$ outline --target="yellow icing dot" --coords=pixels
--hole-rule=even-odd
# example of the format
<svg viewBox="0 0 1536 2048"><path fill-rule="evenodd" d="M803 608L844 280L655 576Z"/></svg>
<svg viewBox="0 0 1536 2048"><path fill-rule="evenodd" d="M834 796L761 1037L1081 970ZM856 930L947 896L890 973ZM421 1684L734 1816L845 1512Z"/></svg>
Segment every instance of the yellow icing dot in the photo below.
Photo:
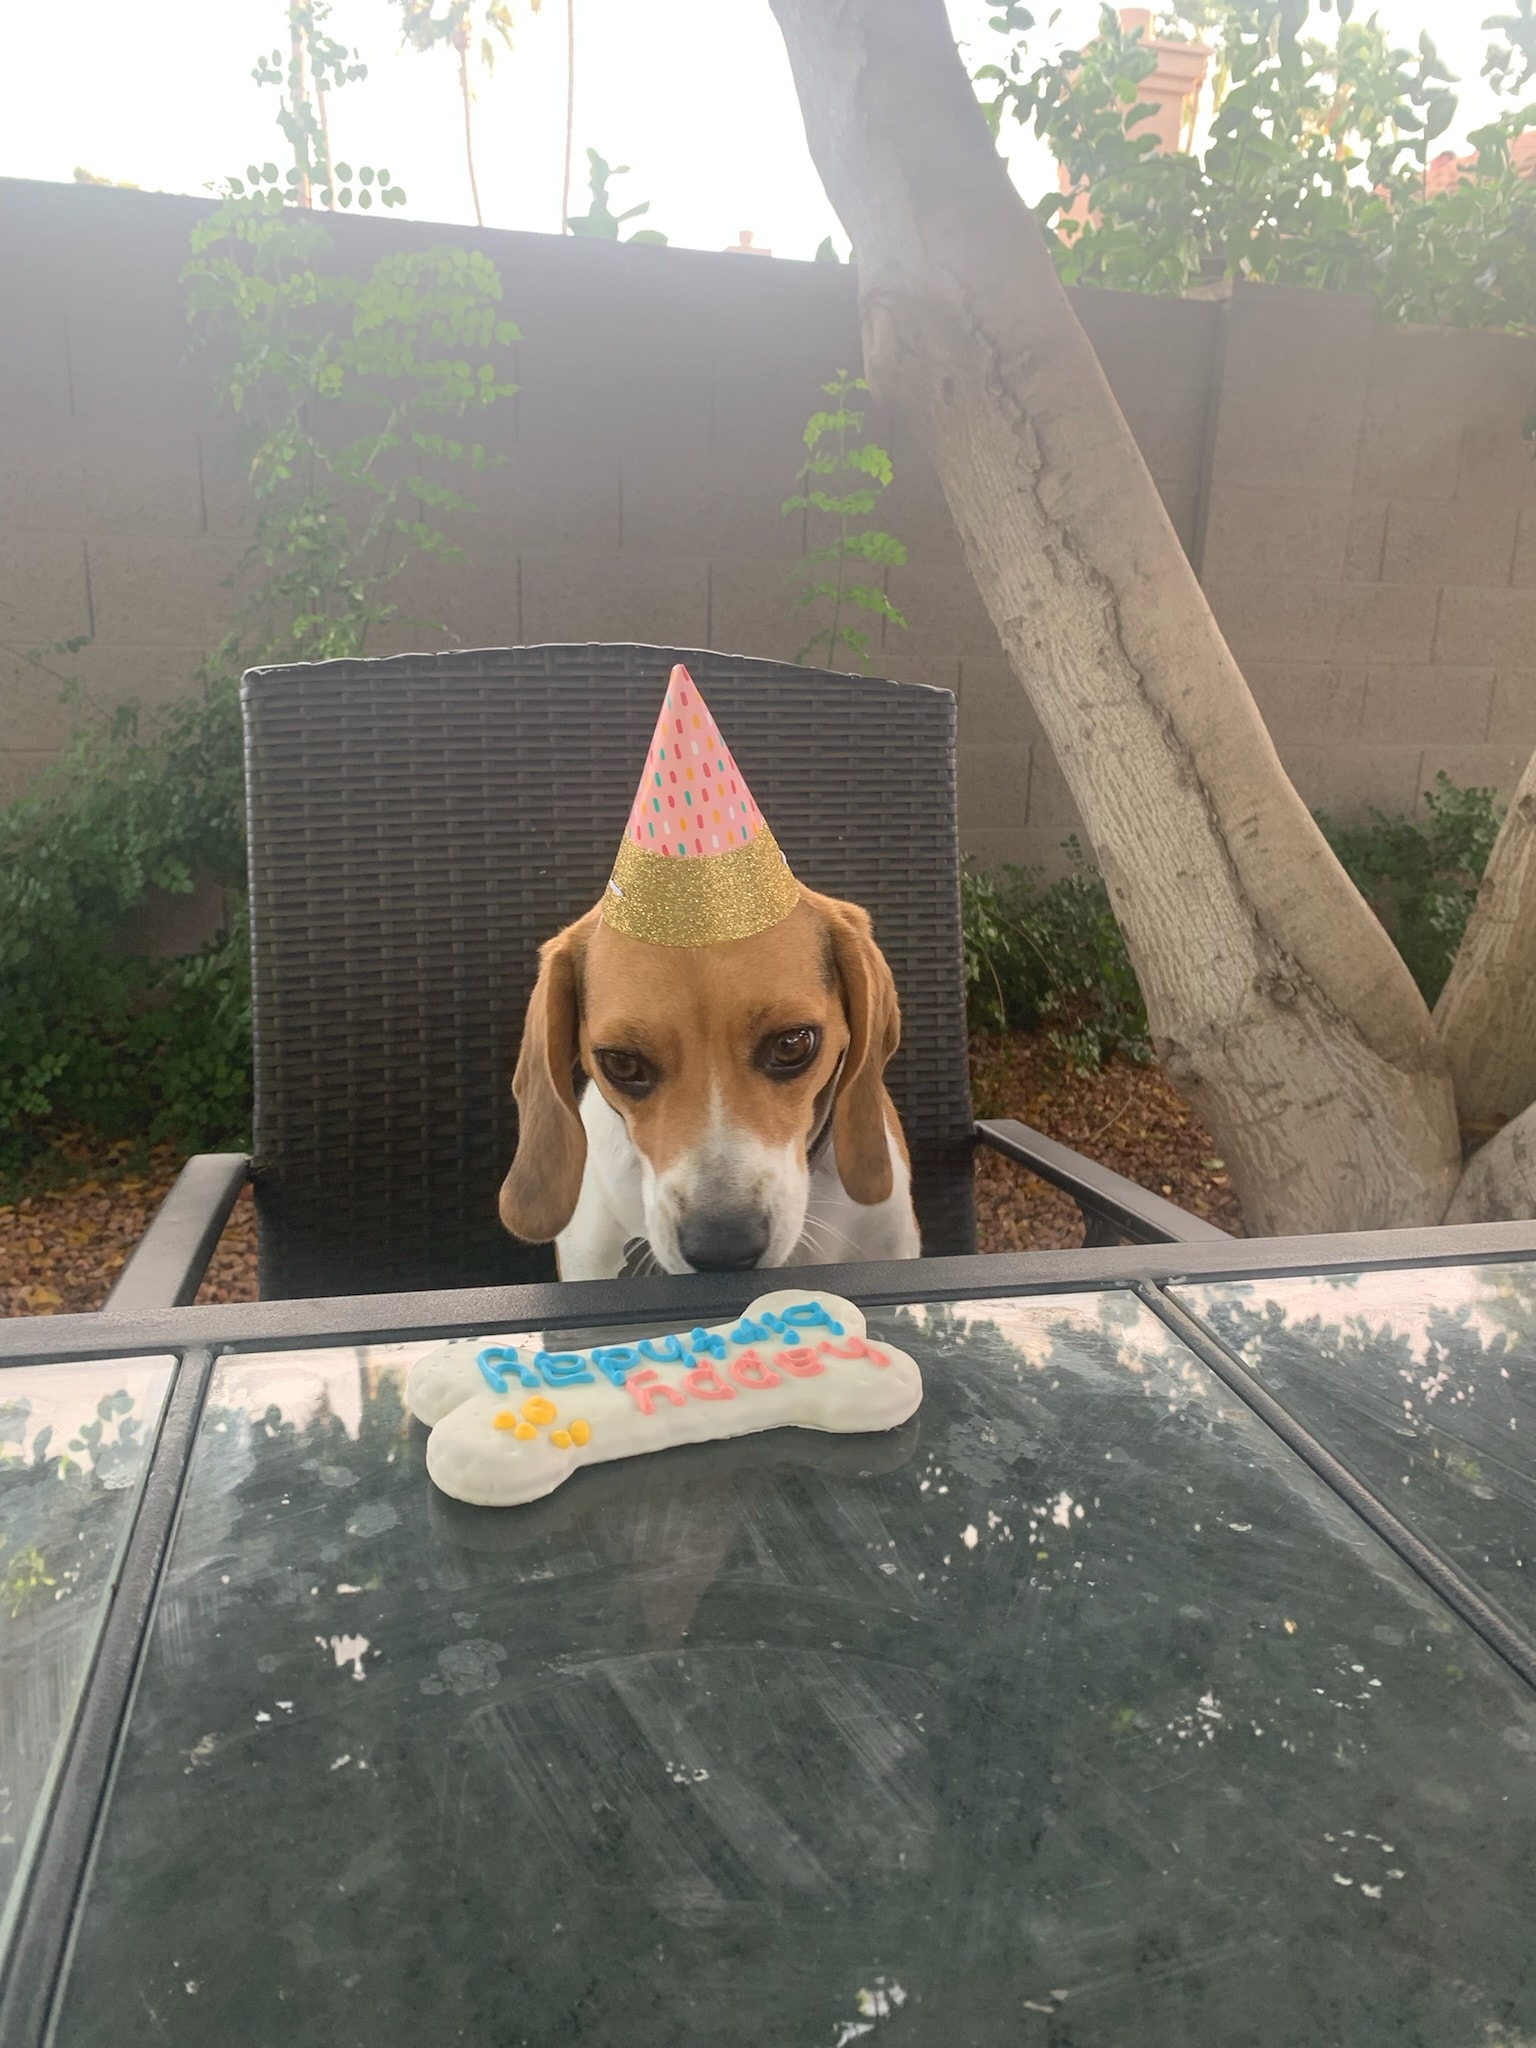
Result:
<svg viewBox="0 0 1536 2048"><path fill-rule="evenodd" d="M569 1431L570 1436L574 1444L578 1446L584 1446L590 1441L591 1433L589 1424L584 1420L579 1419L572 1422Z"/></svg>
<svg viewBox="0 0 1536 2048"><path fill-rule="evenodd" d="M536 1438L537 1430L530 1424L526 1422L517 1422L514 1433L516 1438L520 1440L530 1440Z"/></svg>
<svg viewBox="0 0 1536 2048"><path fill-rule="evenodd" d="M547 1424L555 1419L557 1412L556 1405L541 1395L537 1395L523 1405L522 1414L527 1422L537 1425Z"/></svg>
<svg viewBox="0 0 1536 2048"><path fill-rule="evenodd" d="M512 1411L504 1410L498 1412L493 1419L495 1427L499 1430L509 1430L517 1428L517 1417Z"/></svg>
<svg viewBox="0 0 1536 2048"><path fill-rule="evenodd" d="M553 1445L562 1449L566 1449L572 1447L572 1436L566 1429L560 1429L551 1432L550 1440Z"/></svg>

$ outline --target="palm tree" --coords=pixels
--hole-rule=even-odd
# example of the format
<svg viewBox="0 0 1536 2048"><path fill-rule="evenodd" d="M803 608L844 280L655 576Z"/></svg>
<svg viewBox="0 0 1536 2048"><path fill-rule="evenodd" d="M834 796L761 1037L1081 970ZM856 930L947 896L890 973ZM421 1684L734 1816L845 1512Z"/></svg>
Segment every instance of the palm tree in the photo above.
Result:
<svg viewBox="0 0 1536 2048"><path fill-rule="evenodd" d="M512 46L512 20L510 0L473 0L447 0L442 12L436 12L435 0L398 0L405 42L421 53L445 43L457 52L463 110L466 156L472 198L477 225L484 225L474 158L472 111L474 97L470 60L475 41L478 13L479 55L488 73L494 69L495 51L492 32L509 50ZM529 0L530 11L537 13L542 0Z"/></svg>

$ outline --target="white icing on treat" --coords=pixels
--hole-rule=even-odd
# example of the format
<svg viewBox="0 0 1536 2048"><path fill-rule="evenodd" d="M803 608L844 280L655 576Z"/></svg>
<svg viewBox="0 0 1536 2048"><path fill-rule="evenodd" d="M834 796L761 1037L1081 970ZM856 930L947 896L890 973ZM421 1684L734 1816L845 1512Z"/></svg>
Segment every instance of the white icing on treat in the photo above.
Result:
<svg viewBox="0 0 1536 2048"><path fill-rule="evenodd" d="M568 1353L551 1353L527 1335L452 1341L423 1357L409 1374L406 1396L410 1411L431 1427L425 1460L430 1477L446 1494L476 1505L515 1505L547 1495L579 1467L683 1444L794 1426L829 1432L866 1432L892 1429L912 1416L923 1398L920 1374L914 1359L885 1343L868 1341L861 1310L842 1298L783 1289L757 1298L743 1317L715 1328Z"/></svg>

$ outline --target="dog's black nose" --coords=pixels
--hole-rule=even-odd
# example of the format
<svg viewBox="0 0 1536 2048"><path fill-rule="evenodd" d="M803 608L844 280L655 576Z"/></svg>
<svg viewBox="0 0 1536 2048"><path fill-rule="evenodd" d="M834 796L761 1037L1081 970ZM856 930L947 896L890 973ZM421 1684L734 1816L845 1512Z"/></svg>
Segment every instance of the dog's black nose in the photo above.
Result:
<svg viewBox="0 0 1536 2048"><path fill-rule="evenodd" d="M683 1257L695 1271L730 1271L756 1267L767 1249L770 1235L768 1218L760 1212L719 1212L689 1220L679 1229L679 1248Z"/></svg>

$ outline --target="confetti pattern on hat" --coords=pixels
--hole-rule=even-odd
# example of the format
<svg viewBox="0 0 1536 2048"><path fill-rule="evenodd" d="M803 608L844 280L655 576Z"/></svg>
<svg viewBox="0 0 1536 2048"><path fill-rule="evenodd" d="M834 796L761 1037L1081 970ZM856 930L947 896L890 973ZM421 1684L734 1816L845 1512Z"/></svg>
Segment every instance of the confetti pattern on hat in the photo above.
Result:
<svg viewBox="0 0 1536 2048"><path fill-rule="evenodd" d="M788 916L799 905L799 888L687 668L677 664L672 671L639 786L603 901L603 921L629 936L653 944L698 947L751 936Z"/></svg>
<svg viewBox="0 0 1536 2048"><path fill-rule="evenodd" d="M762 816L696 685L681 664L673 669L626 830L625 839L642 850L673 857L708 857L752 842L764 828Z"/></svg>

